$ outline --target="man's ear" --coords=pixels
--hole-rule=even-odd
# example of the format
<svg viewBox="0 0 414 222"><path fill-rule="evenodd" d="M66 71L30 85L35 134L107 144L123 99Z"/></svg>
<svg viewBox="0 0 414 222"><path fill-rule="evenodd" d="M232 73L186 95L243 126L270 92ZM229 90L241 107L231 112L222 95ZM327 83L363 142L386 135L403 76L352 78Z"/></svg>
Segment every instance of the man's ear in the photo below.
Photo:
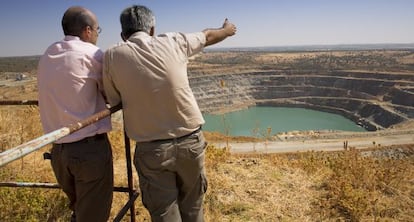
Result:
<svg viewBox="0 0 414 222"><path fill-rule="evenodd" d="M150 31L149 35L150 33L150 36L154 36L155 32L155 27L153 27L155 26L151 27Z"/></svg>
<svg viewBox="0 0 414 222"><path fill-rule="evenodd" d="M88 42L90 38L92 30L90 26L86 26L81 33L79 37L82 41Z"/></svg>

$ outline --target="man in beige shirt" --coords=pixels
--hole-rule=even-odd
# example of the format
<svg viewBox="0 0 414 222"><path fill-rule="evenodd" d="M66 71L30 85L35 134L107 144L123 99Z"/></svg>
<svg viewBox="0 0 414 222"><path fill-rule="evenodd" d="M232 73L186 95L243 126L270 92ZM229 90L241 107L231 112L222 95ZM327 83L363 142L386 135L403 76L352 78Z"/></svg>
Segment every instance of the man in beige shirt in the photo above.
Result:
<svg viewBox="0 0 414 222"><path fill-rule="evenodd" d="M207 187L207 181L204 171L204 151L206 143L201 130L204 120L189 84L187 69L188 58L202 51L204 47L217 43L236 33L236 27L226 19L222 27L217 29L207 29L201 32L189 33L168 33L155 36L155 18L151 10L144 6L134 6L126 8L121 14L121 21L123 42L107 50L104 57L104 88L109 102L112 106L122 102L125 128L128 136L137 142L136 145L134 161L138 174L143 203L150 213L153 221L203 221L203 197Z"/></svg>

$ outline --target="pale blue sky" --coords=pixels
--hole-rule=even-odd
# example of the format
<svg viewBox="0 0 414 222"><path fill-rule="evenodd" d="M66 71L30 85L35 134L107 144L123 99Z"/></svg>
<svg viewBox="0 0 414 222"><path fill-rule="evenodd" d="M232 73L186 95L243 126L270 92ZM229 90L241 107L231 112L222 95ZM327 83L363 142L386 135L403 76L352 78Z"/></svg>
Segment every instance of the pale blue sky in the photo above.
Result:
<svg viewBox="0 0 414 222"><path fill-rule="evenodd" d="M53 42L62 39L61 19L64 12L69 6L78 5L86 7L95 13L103 30L98 41L98 46L104 50L120 40L120 31L119 14L125 8L134 4L143 4L152 9L156 16L156 34L172 31L189 32L200 31L206 28L216 28L220 26L226 17L238 26L238 34L214 46L219 47L290 46L294 45L345 44L386 43L414 43L414 0L258 0L143 0L139 1L125 0L112 1L84 0L5 0L0 8L0 56L40 55Z"/></svg>

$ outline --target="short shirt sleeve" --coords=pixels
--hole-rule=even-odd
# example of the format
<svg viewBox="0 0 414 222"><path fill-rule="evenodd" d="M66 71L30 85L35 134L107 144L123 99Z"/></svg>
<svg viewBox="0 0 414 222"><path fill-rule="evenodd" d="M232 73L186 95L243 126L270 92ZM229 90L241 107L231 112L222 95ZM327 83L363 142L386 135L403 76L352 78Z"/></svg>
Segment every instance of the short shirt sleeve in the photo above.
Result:
<svg viewBox="0 0 414 222"><path fill-rule="evenodd" d="M187 34L181 33L177 33L176 37L175 37L178 44L182 51L189 57L190 57L202 51L204 47L206 42L206 38L204 33L202 32L197 32L195 33L185 33Z"/></svg>

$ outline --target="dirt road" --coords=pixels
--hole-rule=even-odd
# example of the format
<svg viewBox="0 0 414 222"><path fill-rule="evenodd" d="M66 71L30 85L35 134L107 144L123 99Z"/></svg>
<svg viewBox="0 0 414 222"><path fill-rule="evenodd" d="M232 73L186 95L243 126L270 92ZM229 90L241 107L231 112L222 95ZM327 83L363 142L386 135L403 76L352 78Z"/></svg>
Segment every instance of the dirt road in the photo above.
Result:
<svg viewBox="0 0 414 222"><path fill-rule="evenodd" d="M212 142L212 144L220 148L229 147L231 152L236 153L248 153L252 152L267 153L284 153L289 152L318 151L332 151L343 150L346 143L348 148L353 148L360 149L394 145L414 144L414 130L406 130L404 131L397 131L381 133L355 133L351 135L346 134L338 134L333 138L322 138L302 137L298 139L279 141L249 142L240 143L234 142Z"/></svg>

